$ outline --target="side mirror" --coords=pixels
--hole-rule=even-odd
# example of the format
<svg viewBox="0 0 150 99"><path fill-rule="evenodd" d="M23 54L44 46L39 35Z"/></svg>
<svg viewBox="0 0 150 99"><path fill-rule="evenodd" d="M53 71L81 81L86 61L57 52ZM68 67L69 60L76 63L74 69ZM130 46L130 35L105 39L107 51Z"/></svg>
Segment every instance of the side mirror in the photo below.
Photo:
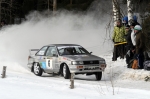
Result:
<svg viewBox="0 0 150 99"><path fill-rule="evenodd" d="M91 55L93 52L90 52Z"/></svg>

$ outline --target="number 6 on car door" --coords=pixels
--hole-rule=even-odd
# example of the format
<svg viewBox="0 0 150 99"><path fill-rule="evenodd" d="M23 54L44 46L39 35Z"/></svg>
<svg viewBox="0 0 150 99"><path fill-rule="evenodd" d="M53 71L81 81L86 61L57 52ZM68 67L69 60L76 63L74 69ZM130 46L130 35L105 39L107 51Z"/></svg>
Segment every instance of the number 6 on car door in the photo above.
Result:
<svg viewBox="0 0 150 99"><path fill-rule="evenodd" d="M50 59L46 59L46 67L49 69L53 69L52 62L52 60Z"/></svg>

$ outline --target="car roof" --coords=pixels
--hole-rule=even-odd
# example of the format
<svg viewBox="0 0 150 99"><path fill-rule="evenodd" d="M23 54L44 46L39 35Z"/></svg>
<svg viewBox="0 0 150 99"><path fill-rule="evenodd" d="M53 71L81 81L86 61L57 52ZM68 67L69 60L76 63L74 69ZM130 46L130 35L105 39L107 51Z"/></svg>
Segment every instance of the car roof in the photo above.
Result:
<svg viewBox="0 0 150 99"><path fill-rule="evenodd" d="M73 44L50 44L45 46L58 46L56 47L63 46L79 46L81 45Z"/></svg>

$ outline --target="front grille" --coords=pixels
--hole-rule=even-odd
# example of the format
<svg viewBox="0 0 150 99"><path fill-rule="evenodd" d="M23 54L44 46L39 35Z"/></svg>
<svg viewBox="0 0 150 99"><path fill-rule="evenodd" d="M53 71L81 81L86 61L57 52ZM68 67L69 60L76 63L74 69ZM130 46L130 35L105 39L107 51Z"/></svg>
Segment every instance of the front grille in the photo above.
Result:
<svg viewBox="0 0 150 99"><path fill-rule="evenodd" d="M88 65L95 64L99 64L99 61L95 60L96 61L83 61L84 65Z"/></svg>
<svg viewBox="0 0 150 99"><path fill-rule="evenodd" d="M84 70L99 70L101 68L99 67L95 67L91 68L84 68Z"/></svg>

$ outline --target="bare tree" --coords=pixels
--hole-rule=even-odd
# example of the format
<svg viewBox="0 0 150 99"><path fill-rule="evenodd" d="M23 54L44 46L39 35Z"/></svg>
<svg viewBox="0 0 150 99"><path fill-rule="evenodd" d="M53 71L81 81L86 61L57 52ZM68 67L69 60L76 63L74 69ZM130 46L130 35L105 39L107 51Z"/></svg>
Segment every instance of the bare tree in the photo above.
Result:
<svg viewBox="0 0 150 99"><path fill-rule="evenodd" d="M53 11L56 11L57 9L57 0L53 0Z"/></svg>
<svg viewBox="0 0 150 99"><path fill-rule="evenodd" d="M2 0L0 0L0 23L1 21L1 6Z"/></svg>

